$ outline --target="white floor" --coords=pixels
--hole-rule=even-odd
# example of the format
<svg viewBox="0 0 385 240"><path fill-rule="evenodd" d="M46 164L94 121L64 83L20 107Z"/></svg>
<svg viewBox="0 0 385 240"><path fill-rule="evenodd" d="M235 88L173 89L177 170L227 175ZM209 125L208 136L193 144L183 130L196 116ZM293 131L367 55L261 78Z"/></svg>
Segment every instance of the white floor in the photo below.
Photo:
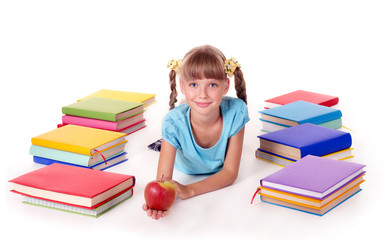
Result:
<svg viewBox="0 0 385 240"><path fill-rule="evenodd" d="M111 237L146 239L210 239L222 237L228 239L241 235L246 239L323 239L328 238L361 239L371 233L382 234L382 224L378 219L384 215L384 160L382 155L384 130L383 91L385 46L383 4L379 1L316 1L253 1L253 4L228 1L195 1L191 4L167 1L95 1L9 1L0 3L0 36L1 122L1 158L4 164L1 169L3 218L2 233L16 236L67 239L71 237L100 239ZM170 58L180 58L192 47L207 43L219 47L228 58L236 57L242 65L247 85L251 121L247 125L240 173L236 183L227 188L184 201L178 199L167 218L157 221L148 218L142 210L144 185L155 178L158 153L147 149L147 145L160 137L161 119L168 110L168 71L165 66ZM23 204L18 195L9 192L11 185L6 181L42 166L33 163L28 151L31 138L55 128L61 117L61 107L102 88L119 90L156 93L158 102L145 112L148 127L128 137L128 161L108 171L136 175L137 181L133 198L97 219ZM250 200L261 179L280 167L255 159L254 152L258 145L257 137L261 132L258 111L263 109L265 99L298 89L339 96L344 125L352 130L355 157L349 161L366 164L366 182L362 184L362 191L324 216L320 217L263 203L257 198L252 206ZM183 183L193 182L200 178L175 172L175 179Z"/></svg>

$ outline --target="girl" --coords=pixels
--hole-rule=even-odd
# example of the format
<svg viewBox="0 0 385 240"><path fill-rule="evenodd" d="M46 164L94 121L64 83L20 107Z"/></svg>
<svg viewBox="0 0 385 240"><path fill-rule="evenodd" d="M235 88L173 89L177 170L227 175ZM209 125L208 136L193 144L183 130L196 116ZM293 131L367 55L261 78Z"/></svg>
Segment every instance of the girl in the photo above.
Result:
<svg viewBox="0 0 385 240"><path fill-rule="evenodd" d="M169 76L171 89L170 100L170 110L163 120L161 148L156 179L166 178L173 182L178 198L186 199L231 185L237 179L242 150L245 124L249 121L248 111L246 106L247 100L245 84L239 63L234 59L227 60L221 51L214 47L206 46L197 47L189 51L182 60L170 62L168 66L172 69ZM188 185L184 185L172 180L174 166L179 170L187 174L211 174L205 179ZM151 209L144 203L143 208L149 217L157 219L168 215L169 211L159 211ZM185 95L185 103L175 108L177 94L176 87L176 75L178 73L181 92ZM230 81L228 77L234 76L235 86L238 98L232 98L224 96L229 90Z"/></svg>

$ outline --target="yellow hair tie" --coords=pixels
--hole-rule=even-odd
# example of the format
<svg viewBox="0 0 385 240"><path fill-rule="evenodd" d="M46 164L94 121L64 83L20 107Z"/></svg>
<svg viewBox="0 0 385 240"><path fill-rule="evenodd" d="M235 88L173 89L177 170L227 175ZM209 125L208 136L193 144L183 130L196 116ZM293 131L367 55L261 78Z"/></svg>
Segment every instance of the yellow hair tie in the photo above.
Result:
<svg viewBox="0 0 385 240"><path fill-rule="evenodd" d="M225 61L224 67L225 71L228 75L230 77L232 77L236 68L240 68L241 66L239 62L234 58L230 58Z"/></svg>
<svg viewBox="0 0 385 240"><path fill-rule="evenodd" d="M179 68L182 62L181 59L178 59L176 60L173 59L169 61L167 65L167 69L168 68L175 71L175 72L179 73Z"/></svg>

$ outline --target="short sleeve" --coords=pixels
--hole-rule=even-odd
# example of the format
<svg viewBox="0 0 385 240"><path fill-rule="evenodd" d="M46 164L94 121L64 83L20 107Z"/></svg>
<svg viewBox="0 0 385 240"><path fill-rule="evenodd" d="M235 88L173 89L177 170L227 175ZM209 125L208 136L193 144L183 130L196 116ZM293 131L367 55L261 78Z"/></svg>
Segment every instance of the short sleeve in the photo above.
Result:
<svg viewBox="0 0 385 240"><path fill-rule="evenodd" d="M162 138L173 146L177 149L181 148L180 142L178 140L178 130L175 123L174 119L168 114L164 117L162 124Z"/></svg>
<svg viewBox="0 0 385 240"><path fill-rule="evenodd" d="M243 100L239 99L234 99L231 104L230 108L232 113L231 126L229 134L229 138L237 134L246 124L250 119L249 117L248 110L247 106Z"/></svg>

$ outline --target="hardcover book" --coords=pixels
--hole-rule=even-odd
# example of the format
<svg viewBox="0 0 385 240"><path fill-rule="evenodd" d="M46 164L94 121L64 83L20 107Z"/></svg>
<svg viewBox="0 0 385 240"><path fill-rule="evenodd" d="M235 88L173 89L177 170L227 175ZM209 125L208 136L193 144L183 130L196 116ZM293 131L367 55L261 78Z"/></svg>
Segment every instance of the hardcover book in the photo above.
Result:
<svg viewBox="0 0 385 240"><path fill-rule="evenodd" d="M155 102L155 98L156 94L140 93L135 92L131 92L112 90L102 89L83 98L77 101L81 101L88 98L95 97L114 99L124 101L143 103L144 107L146 107L150 105Z"/></svg>
<svg viewBox="0 0 385 240"><path fill-rule="evenodd" d="M299 125L305 123L312 123L317 125L336 120L341 118L342 114L340 110L311 103L304 101L297 101L292 103L291 103L277 107L260 111L261 115L261 120L270 122L275 123L289 127ZM342 123L341 125L336 127L337 128L342 127ZM341 121L338 122L341 123Z"/></svg>
<svg viewBox="0 0 385 240"><path fill-rule="evenodd" d="M35 137L31 139L32 144L34 145L66 151L87 155L94 155L100 152L105 151L120 144L124 141L127 134L105 130L74 125L66 125Z"/></svg>
<svg viewBox="0 0 385 240"><path fill-rule="evenodd" d="M353 179L360 175L364 172L363 169L365 165L357 163L336 160L323 157L309 155L293 163L262 179L261 180L261 186L282 191L320 199L324 198Z"/></svg>
<svg viewBox="0 0 385 240"><path fill-rule="evenodd" d="M338 104L339 100L339 97L323 94L302 90L298 90L285 94L266 100L265 99L266 107L267 108L271 108L283 105L294 102L300 100L301 100L324 106L330 107Z"/></svg>
<svg viewBox="0 0 385 240"><path fill-rule="evenodd" d="M61 164L55 163L22 175L9 181L14 184L12 191L24 195L45 200L93 209L105 203L133 187L135 183L135 177L128 175L90 169Z"/></svg>
<svg viewBox="0 0 385 240"><path fill-rule="evenodd" d="M258 150L293 160L298 160L308 155L323 156L344 150L350 148L352 144L352 139L350 133L324 127L309 123L299 125L258 136L260 140L260 147Z"/></svg>
<svg viewBox="0 0 385 240"><path fill-rule="evenodd" d="M92 98L88 98L78 102L62 107L62 114L68 115L97 119L109 121L115 121L117 122L130 117L134 116L138 114L143 113L143 104L141 103L124 101L112 99L94 97Z"/></svg>
<svg viewBox="0 0 385 240"><path fill-rule="evenodd" d="M63 125L67 125L70 124L82 126L102 129L114 131L119 131L126 128L131 126L132 125L140 122L144 120L143 115L143 113L141 113L131 117L117 122L113 121L109 121L91 118L81 117L69 115L63 115L62 117L62 121Z"/></svg>
<svg viewBox="0 0 385 240"><path fill-rule="evenodd" d="M262 201L318 215L323 215L361 190L360 185L364 181L363 178L365 165L356 163L339 161L327 158L308 155L300 160L260 180L259 192Z"/></svg>

